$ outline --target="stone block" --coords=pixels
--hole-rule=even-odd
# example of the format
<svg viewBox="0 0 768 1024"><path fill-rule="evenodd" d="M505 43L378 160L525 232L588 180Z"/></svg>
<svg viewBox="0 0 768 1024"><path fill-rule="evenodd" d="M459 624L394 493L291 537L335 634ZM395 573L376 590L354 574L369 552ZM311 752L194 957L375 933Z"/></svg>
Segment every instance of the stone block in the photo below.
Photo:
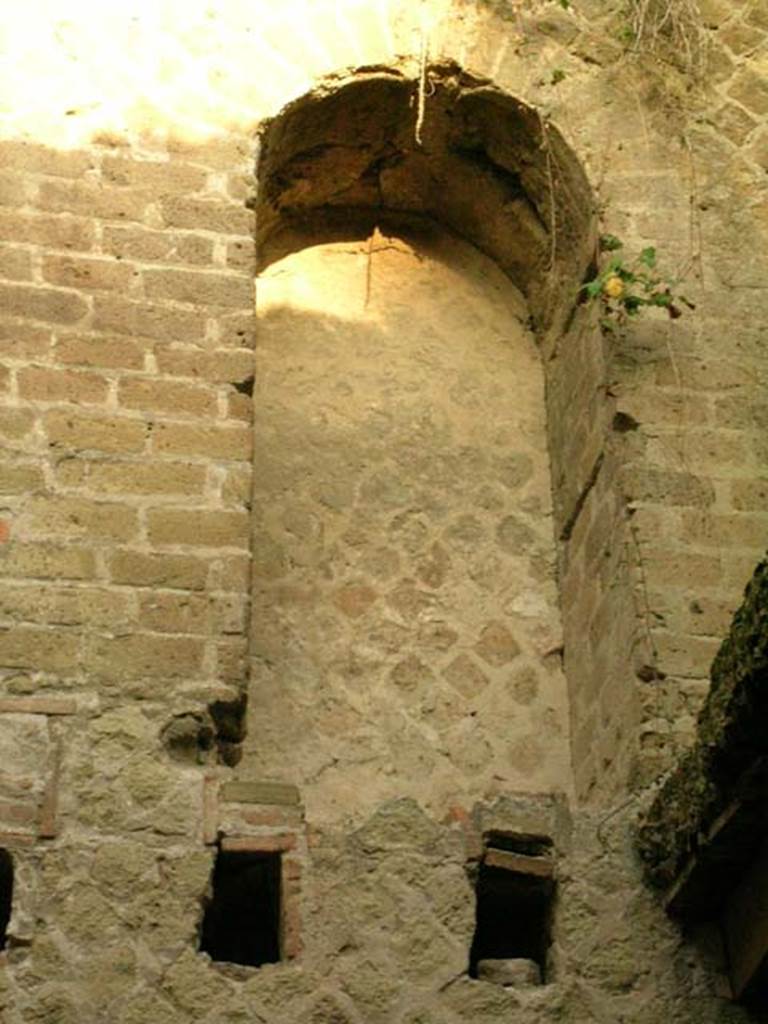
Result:
<svg viewBox="0 0 768 1024"><path fill-rule="evenodd" d="M145 292L149 299L170 299L175 301L215 307L222 306L247 309L254 303L253 280L247 275L207 272L188 270L145 270L143 274Z"/></svg>
<svg viewBox="0 0 768 1024"><path fill-rule="evenodd" d="M123 417L114 414L99 416L73 411L51 410L42 416L43 427L50 447L69 449L75 451L92 451L110 453L139 453L144 449L148 433L147 423L142 420Z"/></svg>
<svg viewBox="0 0 768 1024"><path fill-rule="evenodd" d="M42 272L44 280L55 285L85 290L126 291L130 285L135 273L128 264L108 259L89 258L76 256L45 255L43 259Z"/></svg>
<svg viewBox="0 0 768 1024"><path fill-rule="evenodd" d="M488 959L479 961L477 967L478 979L507 987L528 987L542 984L541 969L535 961L522 958L513 958L511 959Z"/></svg>
<svg viewBox="0 0 768 1024"><path fill-rule="evenodd" d="M290 806L297 805L301 802L298 787L290 784L268 781L243 781L226 782L221 789L221 799L226 802L235 803L283 805Z"/></svg>
<svg viewBox="0 0 768 1024"><path fill-rule="evenodd" d="M153 433L153 447L158 453L180 455L185 455L226 460L244 460L249 459L253 446L253 431L247 427L239 424L229 424L201 423L158 423Z"/></svg>
<svg viewBox="0 0 768 1024"><path fill-rule="evenodd" d="M228 547L247 548L249 536L249 517L243 512L231 510L218 510L179 508L157 508L148 510L147 517L148 534L152 544L178 544L201 547Z"/></svg>
<svg viewBox="0 0 768 1024"><path fill-rule="evenodd" d="M100 375L85 371L39 367L29 367L19 371L17 375L17 384L19 396L24 399L48 402L66 402L75 404L100 405L105 403L108 393L108 382Z"/></svg>
<svg viewBox="0 0 768 1024"><path fill-rule="evenodd" d="M60 363L98 368L143 370L145 357L145 346L127 338L103 337L90 337L83 335L59 335L54 348L54 359Z"/></svg>
<svg viewBox="0 0 768 1024"><path fill-rule="evenodd" d="M167 379L129 377L120 381L118 388L118 403L125 408L153 412L160 412L185 416L201 417L214 415L217 407L215 391L203 385Z"/></svg>
<svg viewBox="0 0 768 1024"><path fill-rule="evenodd" d="M19 243L26 243L60 249L87 252L94 247L96 235L94 221L65 215L58 216L15 212L7 210L0 210L0 238Z"/></svg>
<svg viewBox="0 0 768 1024"><path fill-rule="evenodd" d="M82 320L88 312L89 308L84 298L76 292L23 284L8 284L0 283L0 307L5 313L60 324L74 324Z"/></svg>
<svg viewBox="0 0 768 1024"><path fill-rule="evenodd" d="M109 294L97 294L93 300L94 309L93 327L98 330L165 341L177 340L189 343L204 340L206 327L205 318L198 311L183 309L159 303L133 301Z"/></svg>

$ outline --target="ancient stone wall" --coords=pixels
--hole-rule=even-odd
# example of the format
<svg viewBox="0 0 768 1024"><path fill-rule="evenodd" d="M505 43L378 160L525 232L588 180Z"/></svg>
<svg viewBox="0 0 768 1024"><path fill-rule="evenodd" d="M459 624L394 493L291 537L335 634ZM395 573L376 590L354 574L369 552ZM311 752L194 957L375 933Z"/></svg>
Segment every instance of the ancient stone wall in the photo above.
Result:
<svg viewBox="0 0 768 1024"><path fill-rule="evenodd" d="M270 6L258 21L250 4L186 10L182 26L161 6L136 20L110 10L104 24L38 18L27 40L33 4L13 24L0 175L1 512L0 847L14 859L13 911L0 961L0 1006L9 1024L167 1021L405 1022L527 1020L708 1022L745 1019L718 991L717 949L682 940L643 889L626 838L635 805L626 788L649 784L689 741L715 649L768 535L765 493L766 114L766 18L759 0L701 0L707 73L696 79L685 51L643 37L637 53L627 40L628 10L592 0L524 5L519 17L508 3L350 3ZM696 308L674 324L659 313L603 338L594 305L574 306L579 280L540 277L563 313L538 332L539 366L528 335L475 311L526 363L519 380L501 360L495 382L533 402L532 431L506 454L532 459L534 476L519 491L473 476L455 537L396 550L405 568L381 596L347 544L348 573L331 578L299 536L316 526L289 502L275 527L292 533L293 616L295 638L309 622L320 663L377 635L391 645L375 672L382 673L378 704L356 676L339 682L352 713L304 699L299 736L289 686L267 690L262 667L287 656L269 619L276 595L262 586L275 552L255 537L281 448L254 431L255 345L254 172L263 120L316 88L330 95L360 67L389 68L410 90L415 132L421 94L430 100L450 65L538 112L586 173L603 230L620 236L631 254L650 244ZM473 881L490 836L535 835L551 840L557 892L544 985L516 991L465 976L473 930ZM279 856L282 890L282 964L225 969L198 951L202 910L217 849ZM462 609L455 653L427 654L408 602L433 593L443 565L450 609ZM545 147L537 157L544 218L531 237L553 240L546 198L572 181ZM408 761L409 734L385 716L390 682L416 723L425 758ZM393 776L353 764L357 735L395 751ZM355 514L368 518L367 540L391 523L379 517L388 499L361 479ZM325 588L343 631L326 645L314 587ZM482 463L494 423L458 417ZM369 254L354 237L356 274L370 262L377 318L376 273L399 255ZM452 305L428 293L418 301L451 337ZM307 786L339 744L347 775L331 765L328 788ZM265 319L265 360L291 340ZM462 686L487 692L477 730ZM404 309L390 331L399 344L417 327ZM304 761L316 726L325 760ZM373 621L394 602L395 629ZM293 411L290 376L283 383L283 413ZM543 293L532 284L524 298L534 310ZM423 587L397 587L422 573ZM449 736L439 772L435 750Z"/></svg>

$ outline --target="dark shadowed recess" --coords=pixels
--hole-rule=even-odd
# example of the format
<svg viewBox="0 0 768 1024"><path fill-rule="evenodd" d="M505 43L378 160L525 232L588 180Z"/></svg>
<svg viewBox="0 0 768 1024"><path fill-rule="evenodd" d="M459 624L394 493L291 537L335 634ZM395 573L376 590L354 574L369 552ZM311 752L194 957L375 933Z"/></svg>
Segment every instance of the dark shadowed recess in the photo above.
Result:
<svg viewBox="0 0 768 1024"><path fill-rule="evenodd" d="M0 849L0 950L5 949L7 942L7 931L12 909L12 903L14 872L13 861L8 850Z"/></svg>
<svg viewBox="0 0 768 1024"><path fill-rule="evenodd" d="M201 931L200 951L209 954L212 960L251 966L259 966L280 961L281 854L265 853L218 852L212 879L212 895L205 909Z"/></svg>

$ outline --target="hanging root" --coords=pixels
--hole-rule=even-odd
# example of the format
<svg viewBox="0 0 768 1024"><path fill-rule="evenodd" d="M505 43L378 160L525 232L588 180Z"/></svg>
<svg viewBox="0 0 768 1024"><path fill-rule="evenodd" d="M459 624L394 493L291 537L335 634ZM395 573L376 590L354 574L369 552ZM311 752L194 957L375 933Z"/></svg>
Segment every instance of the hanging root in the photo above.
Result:
<svg viewBox="0 0 768 1024"><path fill-rule="evenodd" d="M425 116L427 81L427 69L429 45L429 38L426 24L422 18L421 33L421 42L419 76L417 92L417 113L415 129L415 141L418 147L422 147L422 130Z"/></svg>
<svg viewBox="0 0 768 1024"><path fill-rule="evenodd" d="M704 31L698 0L628 0L635 50L659 54L667 52L676 54L685 71L697 75L703 73L706 56L706 35Z"/></svg>

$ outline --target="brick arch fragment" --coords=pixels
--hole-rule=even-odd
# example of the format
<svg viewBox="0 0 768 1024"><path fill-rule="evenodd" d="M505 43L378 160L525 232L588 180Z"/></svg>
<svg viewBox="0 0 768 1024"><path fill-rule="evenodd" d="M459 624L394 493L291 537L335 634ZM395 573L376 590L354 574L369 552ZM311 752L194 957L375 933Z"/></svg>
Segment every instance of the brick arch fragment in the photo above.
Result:
<svg viewBox="0 0 768 1024"><path fill-rule="evenodd" d="M366 71L296 100L263 127L258 165L257 233L261 267L320 238L347 237L354 224L366 235L381 216L418 215L436 219L489 255L525 294L539 333L563 325L595 251L594 200L581 164L556 127L528 105L452 64L432 65L426 77L421 115L419 93L412 81L394 70Z"/></svg>

